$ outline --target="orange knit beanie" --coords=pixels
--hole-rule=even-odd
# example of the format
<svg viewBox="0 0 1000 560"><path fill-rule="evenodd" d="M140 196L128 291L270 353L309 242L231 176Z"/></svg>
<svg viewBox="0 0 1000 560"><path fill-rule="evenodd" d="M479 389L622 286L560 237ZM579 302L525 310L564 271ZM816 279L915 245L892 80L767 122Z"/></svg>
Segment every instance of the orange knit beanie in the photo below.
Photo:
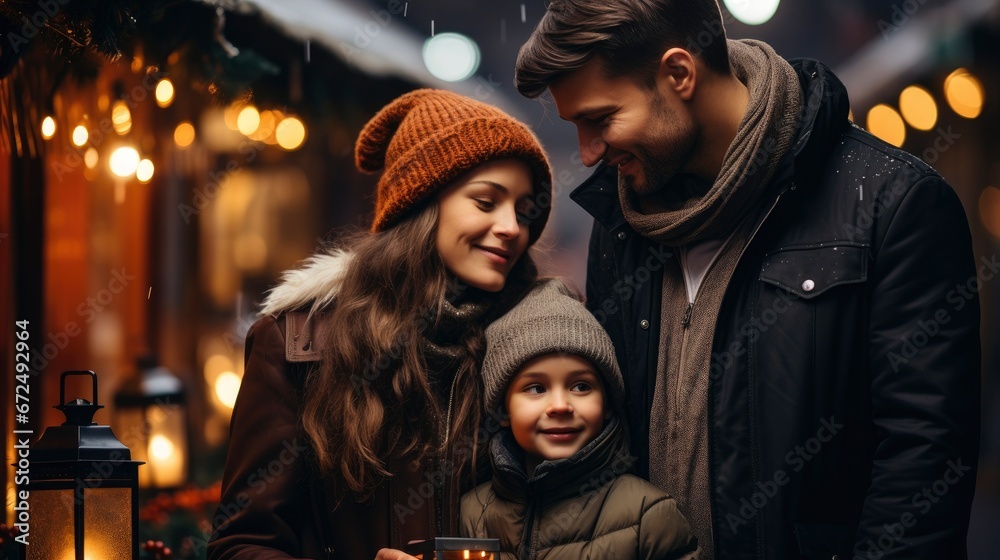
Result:
<svg viewBox="0 0 1000 560"><path fill-rule="evenodd" d="M488 161L506 158L519 159L527 163L533 173L536 215L530 216L530 242L537 240L547 220L551 203L551 174L547 158L538 140L526 126L496 108L478 101L444 90L421 89L400 96L385 107L366 124L358 138L355 151L355 163L360 170L368 172L383 171L377 186L375 213L372 232L382 231L394 225L409 212L459 176Z"/></svg>

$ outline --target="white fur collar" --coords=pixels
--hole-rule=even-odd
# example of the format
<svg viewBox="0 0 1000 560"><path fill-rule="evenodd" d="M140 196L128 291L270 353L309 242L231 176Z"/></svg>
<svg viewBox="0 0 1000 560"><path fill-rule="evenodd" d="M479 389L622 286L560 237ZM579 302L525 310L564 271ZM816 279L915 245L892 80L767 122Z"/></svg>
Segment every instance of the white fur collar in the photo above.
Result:
<svg viewBox="0 0 1000 560"><path fill-rule="evenodd" d="M269 291L262 306L261 314L277 315L281 313L310 306L310 314L329 305L338 293L342 279L353 256L350 252L338 248L326 253L316 254L306 260L301 267L283 273L279 284Z"/></svg>

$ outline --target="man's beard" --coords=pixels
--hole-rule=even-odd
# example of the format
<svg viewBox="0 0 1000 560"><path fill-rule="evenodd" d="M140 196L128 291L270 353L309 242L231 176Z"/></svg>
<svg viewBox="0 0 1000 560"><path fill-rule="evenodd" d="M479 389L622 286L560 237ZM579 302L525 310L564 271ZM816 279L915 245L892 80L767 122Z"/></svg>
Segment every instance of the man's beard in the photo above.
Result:
<svg viewBox="0 0 1000 560"><path fill-rule="evenodd" d="M685 166L692 157L696 143L696 130L692 123L683 121L683 117L669 113L665 104L658 96L653 98L651 122L657 127L650 136L650 146L638 146L633 154L641 173L641 180L634 176L622 176L623 181L626 187L639 198L657 197L660 205L674 206L691 197L690 193L675 193L665 188ZM667 128L670 122L675 123L672 129Z"/></svg>

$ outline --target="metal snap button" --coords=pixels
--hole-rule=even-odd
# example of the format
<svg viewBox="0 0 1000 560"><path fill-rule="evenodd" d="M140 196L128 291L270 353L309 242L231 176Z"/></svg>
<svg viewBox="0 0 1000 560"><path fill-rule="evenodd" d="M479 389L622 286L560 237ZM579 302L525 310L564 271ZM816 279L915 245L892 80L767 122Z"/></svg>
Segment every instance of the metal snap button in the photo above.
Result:
<svg viewBox="0 0 1000 560"><path fill-rule="evenodd" d="M812 279L807 279L802 283L802 287L803 291L808 292L812 291L815 287L815 283Z"/></svg>
<svg viewBox="0 0 1000 560"><path fill-rule="evenodd" d="M617 234L618 239L621 240L625 240L626 238L626 233L623 231Z"/></svg>
<svg viewBox="0 0 1000 560"><path fill-rule="evenodd" d="M648 320L644 319L639 322L641 328L645 330L649 328L650 324Z"/></svg>

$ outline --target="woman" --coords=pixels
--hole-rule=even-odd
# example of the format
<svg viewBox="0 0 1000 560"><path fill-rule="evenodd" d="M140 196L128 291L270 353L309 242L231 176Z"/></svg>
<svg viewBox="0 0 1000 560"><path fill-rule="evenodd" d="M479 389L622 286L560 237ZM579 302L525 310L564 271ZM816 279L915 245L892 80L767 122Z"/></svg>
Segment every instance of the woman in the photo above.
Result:
<svg viewBox="0 0 1000 560"><path fill-rule="evenodd" d="M512 307L535 282L537 271L526 250L540 235L548 216L551 178L547 158L529 129L493 107L445 91L419 90L398 98L377 114L363 129L356 145L356 163L363 171L381 171L372 232L359 235L342 249L312 257L304 268L288 273L266 299L261 318L248 332L244 381L233 412L230 447L223 482L223 494L209 547L210 560L250 560L298 558L369 560L376 557L390 558L410 540L457 535L458 497L473 484L483 393L478 371L484 349L483 327Z"/></svg>

